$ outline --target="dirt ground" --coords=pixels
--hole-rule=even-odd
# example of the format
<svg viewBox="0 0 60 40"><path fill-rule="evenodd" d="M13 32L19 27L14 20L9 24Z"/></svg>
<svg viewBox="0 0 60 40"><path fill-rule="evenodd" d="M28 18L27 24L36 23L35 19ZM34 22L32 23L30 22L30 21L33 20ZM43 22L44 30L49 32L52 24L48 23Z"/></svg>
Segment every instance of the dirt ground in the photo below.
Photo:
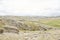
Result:
<svg viewBox="0 0 60 40"><path fill-rule="evenodd" d="M28 31L24 32L20 31L19 34L13 33L6 33L0 34L0 40L60 40L60 30L50 30L48 31Z"/></svg>

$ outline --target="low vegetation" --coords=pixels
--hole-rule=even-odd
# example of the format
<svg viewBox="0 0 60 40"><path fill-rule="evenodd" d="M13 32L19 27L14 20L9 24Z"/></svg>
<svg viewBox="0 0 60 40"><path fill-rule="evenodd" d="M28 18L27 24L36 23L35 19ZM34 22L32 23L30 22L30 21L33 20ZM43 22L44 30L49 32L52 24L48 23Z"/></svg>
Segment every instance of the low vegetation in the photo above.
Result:
<svg viewBox="0 0 60 40"><path fill-rule="evenodd" d="M60 29L54 27L60 27L60 18L57 19L55 18L52 19L52 18L41 17L43 18L39 17L27 17L29 16L25 17L23 17L19 16L21 17L17 16L1 16L0 19L0 40L60 40ZM47 27L47 25L48 25L48 26ZM51 26L53 27L50 27Z"/></svg>
<svg viewBox="0 0 60 40"><path fill-rule="evenodd" d="M60 19L41 19L40 22L47 25L55 27L59 27L60 29Z"/></svg>

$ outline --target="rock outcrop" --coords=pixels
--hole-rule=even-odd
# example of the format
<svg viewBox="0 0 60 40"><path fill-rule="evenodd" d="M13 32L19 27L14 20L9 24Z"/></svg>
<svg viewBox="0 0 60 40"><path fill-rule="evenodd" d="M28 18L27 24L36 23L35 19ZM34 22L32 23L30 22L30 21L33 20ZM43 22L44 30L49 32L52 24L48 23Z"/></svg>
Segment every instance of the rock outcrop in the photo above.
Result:
<svg viewBox="0 0 60 40"><path fill-rule="evenodd" d="M4 28L3 26L4 32L13 33L19 33L19 31L17 27L11 26L5 26Z"/></svg>

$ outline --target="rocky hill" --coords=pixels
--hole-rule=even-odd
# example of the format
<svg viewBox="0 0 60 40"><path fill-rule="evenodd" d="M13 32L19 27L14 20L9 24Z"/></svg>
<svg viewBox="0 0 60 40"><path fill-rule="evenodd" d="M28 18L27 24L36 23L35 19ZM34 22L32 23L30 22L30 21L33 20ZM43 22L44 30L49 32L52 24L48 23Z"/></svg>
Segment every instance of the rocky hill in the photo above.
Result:
<svg viewBox="0 0 60 40"><path fill-rule="evenodd" d="M29 17L15 16L0 16L0 40L60 40L60 28L58 28L46 25L41 23L40 20L42 18L36 17ZM47 19L48 19L48 18L47 17Z"/></svg>
<svg viewBox="0 0 60 40"><path fill-rule="evenodd" d="M46 27L46 26L41 24L40 22L39 24L39 19L37 19L34 17L25 17L13 16L3 16L1 17L0 18L0 25L1 23L0 27L5 27L7 24L10 28L10 26L14 27L12 26L16 27L20 30L24 30L28 31L26 30L33 31L37 31L42 30L40 31L44 30L44 31L48 29L52 29L52 27Z"/></svg>

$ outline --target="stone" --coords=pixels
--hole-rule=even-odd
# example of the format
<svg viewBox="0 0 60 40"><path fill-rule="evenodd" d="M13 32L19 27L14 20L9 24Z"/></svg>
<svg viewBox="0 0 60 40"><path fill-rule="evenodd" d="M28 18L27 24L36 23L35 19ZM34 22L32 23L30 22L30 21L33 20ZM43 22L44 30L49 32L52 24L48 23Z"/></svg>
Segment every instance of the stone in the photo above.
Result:
<svg viewBox="0 0 60 40"><path fill-rule="evenodd" d="M7 27L2 27L4 28L4 32L13 33L19 33L19 31L17 27L11 26L5 26Z"/></svg>

